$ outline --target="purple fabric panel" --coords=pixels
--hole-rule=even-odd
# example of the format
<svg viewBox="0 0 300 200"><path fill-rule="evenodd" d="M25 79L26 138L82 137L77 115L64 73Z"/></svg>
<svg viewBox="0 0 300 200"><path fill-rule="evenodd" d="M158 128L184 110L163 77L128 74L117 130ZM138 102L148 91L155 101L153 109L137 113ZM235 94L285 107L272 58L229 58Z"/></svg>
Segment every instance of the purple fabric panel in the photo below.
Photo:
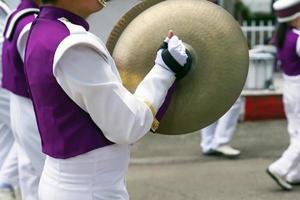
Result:
<svg viewBox="0 0 300 200"><path fill-rule="evenodd" d="M291 16L298 12L300 12L300 3L299 3L297 4L296 4L288 8L276 11L276 14L277 16L282 18Z"/></svg>
<svg viewBox="0 0 300 200"><path fill-rule="evenodd" d="M50 20L56 20L59 18L65 18L70 21L74 24L79 25L83 27L88 31L89 30L89 26L88 22L79 16L76 15L64 9L51 6L42 6L41 9L43 12L40 13L40 17L42 18L46 18Z"/></svg>
<svg viewBox="0 0 300 200"><path fill-rule="evenodd" d="M284 45L281 49L278 49L278 57L282 64L282 67L285 74L291 76L295 76L300 75L300 58L297 54L296 49L297 41L299 37L299 35L293 32L294 31L290 28L287 32Z"/></svg>
<svg viewBox="0 0 300 200"><path fill-rule="evenodd" d="M3 68L2 87L12 92L17 95L25 97L29 97L28 89L24 72L24 67L23 62L19 53L17 49L17 41L20 33L26 25L34 20L34 14L26 15L19 20L16 25L12 36L9 40L7 39L4 40L2 52L2 64ZM22 0L18 7L10 16L6 25L4 32L6 33L9 25L10 25L13 16L24 9L29 8L37 8L36 4L29 0Z"/></svg>
<svg viewBox="0 0 300 200"><path fill-rule="evenodd" d="M156 115L156 119L159 121L161 121L168 108L170 104L174 93L176 89L176 82L174 82L174 84L170 87L168 91L165 99L162 105L159 109Z"/></svg>
<svg viewBox="0 0 300 200"><path fill-rule="evenodd" d="M89 114L84 111L75 103L70 99L57 82L53 74L53 61L56 50L61 41L67 37L70 33L66 26L57 19L63 17L67 18L70 22L85 26L86 22L85 20L68 12L52 7L42 7L39 16L33 23L28 40L26 52L25 67L30 90L33 101L42 141L42 148L44 153L52 157L57 158L64 159L72 157L112 144L113 143L105 138L99 127L94 123Z"/></svg>
<svg viewBox="0 0 300 200"><path fill-rule="evenodd" d="M32 0L21 0L21 2L17 8L17 9L32 8L38 8L38 5Z"/></svg>

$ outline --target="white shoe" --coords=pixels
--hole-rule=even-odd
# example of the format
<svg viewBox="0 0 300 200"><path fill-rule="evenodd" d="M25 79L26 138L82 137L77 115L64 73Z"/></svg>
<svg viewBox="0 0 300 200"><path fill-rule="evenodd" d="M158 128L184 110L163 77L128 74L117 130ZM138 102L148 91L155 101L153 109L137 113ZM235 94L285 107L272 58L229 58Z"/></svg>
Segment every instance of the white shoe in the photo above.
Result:
<svg viewBox="0 0 300 200"><path fill-rule="evenodd" d="M293 186L300 186L300 176L299 172L300 168L300 163L299 163L296 168L295 168L286 175L286 179L289 184Z"/></svg>
<svg viewBox="0 0 300 200"><path fill-rule="evenodd" d="M1 184L0 187L0 200L17 200L16 193L15 194L15 189L9 184Z"/></svg>
<svg viewBox="0 0 300 200"><path fill-rule="evenodd" d="M209 151L204 153L204 155L218 155L223 156L229 158L236 158L240 156L241 152L239 150L235 149L228 145L223 145L219 147L214 149L210 149Z"/></svg>
<svg viewBox="0 0 300 200"><path fill-rule="evenodd" d="M297 179L289 177L289 175L287 175L286 178L286 180L290 185L295 186L300 186L300 180L298 177Z"/></svg>
<svg viewBox="0 0 300 200"><path fill-rule="evenodd" d="M275 172L276 171L271 169L273 168L268 167L266 171L269 176L283 189L289 191L293 189L292 185L288 183L288 182L285 177L283 177L277 173Z"/></svg>

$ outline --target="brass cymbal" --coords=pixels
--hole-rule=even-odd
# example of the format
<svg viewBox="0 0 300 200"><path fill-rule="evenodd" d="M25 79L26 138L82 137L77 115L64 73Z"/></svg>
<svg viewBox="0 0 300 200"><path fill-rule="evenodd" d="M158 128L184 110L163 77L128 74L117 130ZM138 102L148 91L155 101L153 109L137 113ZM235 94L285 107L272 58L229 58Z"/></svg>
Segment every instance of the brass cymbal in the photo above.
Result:
<svg viewBox="0 0 300 200"><path fill-rule="evenodd" d="M246 80L248 70L249 60L247 43L239 25L230 14L220 7L212 3L205 0L145 0L134 7L126 14L122 18L114 28L107 42L107 46L113 57L120 72L125 87L133 93L137 86L153 66L157 50L169 30L171 30L182 39L192 53L193 59L193 66L191 72L183 79L177 83L176 90L169 108L161 122L157 133L174 135L191 133L205 127L219 118L227 111L239 96Z"/></svg>

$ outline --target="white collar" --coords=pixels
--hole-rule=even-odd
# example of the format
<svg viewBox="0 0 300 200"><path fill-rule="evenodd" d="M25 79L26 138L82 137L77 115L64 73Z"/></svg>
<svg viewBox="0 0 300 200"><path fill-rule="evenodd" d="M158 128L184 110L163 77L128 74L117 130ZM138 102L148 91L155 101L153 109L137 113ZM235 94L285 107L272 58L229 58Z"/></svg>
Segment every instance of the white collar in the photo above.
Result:
<svg viewBox="0 0 300 200"><path fill-rule="evenodd" d="M292 31L297 34L300 35L300 29L293 28Z"/></svg>

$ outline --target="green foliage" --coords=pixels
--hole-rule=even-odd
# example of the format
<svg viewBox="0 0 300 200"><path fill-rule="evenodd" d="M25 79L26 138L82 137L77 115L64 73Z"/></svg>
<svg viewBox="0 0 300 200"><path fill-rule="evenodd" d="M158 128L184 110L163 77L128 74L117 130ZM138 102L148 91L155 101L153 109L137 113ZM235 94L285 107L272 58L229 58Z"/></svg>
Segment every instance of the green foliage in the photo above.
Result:
<svg viewBox="0 0 300 200"><path fill-rule="evenodd" d="M251 10L240 1L235 4L235 11L234 15L238 20L257 21L262 21L260 20L267 21L271 20L275 21L276 19L276 17L274 13L257 13L251 12Z"/></svg>

